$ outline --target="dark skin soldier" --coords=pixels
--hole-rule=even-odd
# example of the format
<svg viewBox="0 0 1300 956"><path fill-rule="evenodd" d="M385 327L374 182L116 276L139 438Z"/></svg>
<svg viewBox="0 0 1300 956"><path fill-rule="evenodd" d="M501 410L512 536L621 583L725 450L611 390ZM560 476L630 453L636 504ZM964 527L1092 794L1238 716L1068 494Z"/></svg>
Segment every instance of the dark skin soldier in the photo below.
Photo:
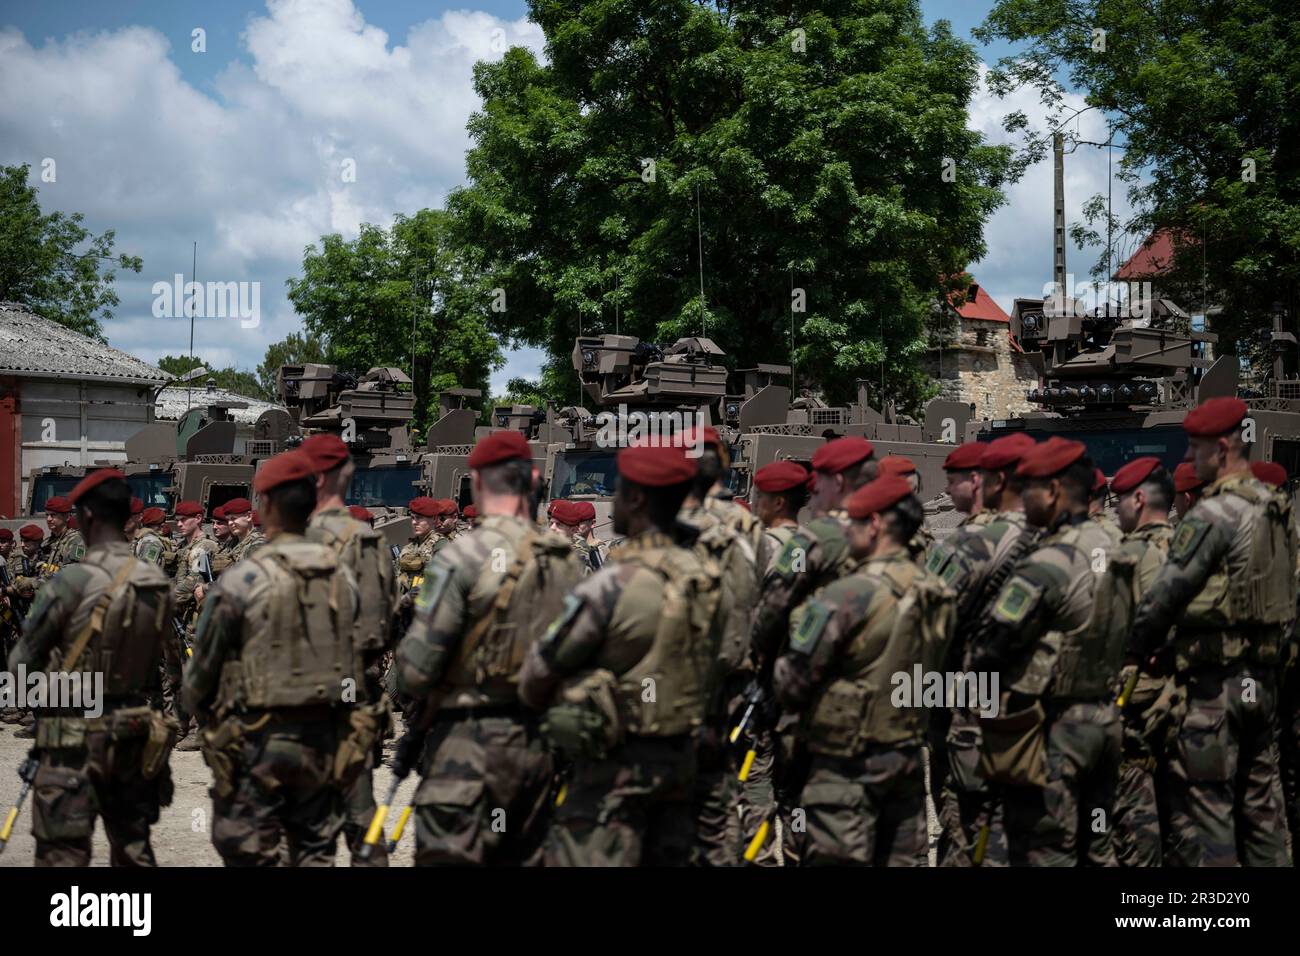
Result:
<svg viewBox="0 0 1300 956"><path fill-rule="evenodd" d="M573 760L568 782L557 807L546 851L546 865L683 865L692 861L696 841L693 799L697 768L696 736L707 715L721 637L713 582L694 553L673 543L672 529L697 468L681 447L642 447L621 449L612 514L615 532L627 536L604 566L574 589L563 613L529 655L520 676L519 695L528 706L545 713L543 726L550 742Z"/></svg>
<svg viewBox="0 0 1300 956"><path fill-rule="evenodd" d="M130 491L122 472L102 468L84 478L69 494L87 548L81 562L65 567L45 585L24 626L24 633L9 659L8 668L82 675L84 689L92 673L103 678L100 712L91 716L85 706L55 706L38 710L35 736L40 763L33 786L33 833L36 839L36 866L89 866L95 818L102 818L114 866L154 866L149 830L173 796L165 746L149 747L150 724L162 725L161 696L163 678L174 688L180 681L181 662L169 629L172 604L168 580L155 565L135 559L123 529L129 514Z"/></svg>

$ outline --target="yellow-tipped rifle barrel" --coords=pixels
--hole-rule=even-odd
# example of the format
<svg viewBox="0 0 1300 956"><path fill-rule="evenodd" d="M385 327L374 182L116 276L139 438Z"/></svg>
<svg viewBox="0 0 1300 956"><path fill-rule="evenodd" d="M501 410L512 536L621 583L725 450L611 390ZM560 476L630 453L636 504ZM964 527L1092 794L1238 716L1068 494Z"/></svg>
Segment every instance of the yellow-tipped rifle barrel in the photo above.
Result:
<svg viewBox="0 0 1300 956"><path fill-rule="evenodd" d="M1140 677L1140 673L1136 668L1133 673L1126 682L1117 700L1117 706L1122 710L1127 704L1131 698Z"/></svg>
<svg viewBox="0 0 1300 956"><path fill-rule="evenodd" d="M397 824L388 842L387 849L390 854L394 851L402 836L406 825L413 811L413 806L408 804L402 811L399 816Z"/></svg>
<svg viewBox="0 0 1300 956"><path fill-rule="evenodd" d="M567 783L563 783L555 799L554 806L559 807L564 803L567 796Z"/></svg>
<svg viewBox="0 0 1300 956"><path fill-rule="evenodd" d="M747 752L739 773L738 778L739 782L746 782L749 775L756 757L756 750L751 748Z"/></svg>
<svg viewBox="0 0 1300 956"><path fill-rule="evenodd" d="M979 830L973 855L973 862L975 866L981 866L985 856L990 833L990 826L986 822Z"/></svg>
<svg viewBox="0 0 1300 956"><path fill-rule="evenodd" d="M9 810L2 828L0 828L0 850L8 842L11 836L13 828L19 813L19 808L15 806Z"/></svg>
<svg viewBox="0 0 1300 956"><path fill-rule="evenodd" d="M383 828L389 809L389 805L382 804L377 807L363 842L367 845L374 846L383 838Z"/></svg>
<svg viewBox="0 0 1300 956"><path fill-rule="evenodd" d="M730 742L734 744L738 739L742 731L742 727L739 723L733 729L730 735Z"/></svg>
<svg viewBox="0 0 1300 956"><path fill-rule="evenodd" d="M765 819L761 824L757 832L745 851L744 856L745 862L752 863L756 859L766 840L770 829L770 823Z"/></svg>

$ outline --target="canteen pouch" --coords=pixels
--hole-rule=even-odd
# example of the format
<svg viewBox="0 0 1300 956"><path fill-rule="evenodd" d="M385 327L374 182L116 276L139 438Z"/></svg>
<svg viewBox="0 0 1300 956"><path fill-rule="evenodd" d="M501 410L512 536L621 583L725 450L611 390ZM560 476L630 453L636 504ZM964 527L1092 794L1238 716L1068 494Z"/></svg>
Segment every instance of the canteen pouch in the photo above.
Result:
<svg viewBox="0 0 1300 956"><path fill-rule="evenodd" d="M603 759L622 742L623 733L615 697L617 679L610 671L601 669L584 676L574 684L562 689L559 702L544 712L539 732L552 749L569 757L596 760Z"/></svg>
<svg viewBox="0 0 1300 956"><path fill-rule="evenodd" d="M141 769L142 776L147 780L155 779L167 766L172 751L180 736L180 725L178 719L151 708L142 756Z"/></svg>
<svg viewBox="0 0 1300 956"><path fill-rule="evenodd" d="M408 574L417 574L423 571L425 564L424 558L420 552L416 551L407 551L401 555L398 562L400 570Z"/></svg>
<svg viewBox="0 0 1300 956"><path fill-rule="evenodd" d="M1018 786L1046 787L1047 779L1045 712L1040 702L1036 701L1029 709L998 718L981 718L980 723L982 738L979 765L980 774L990 782Z"/></svg>
<svg viewBox="0 0 1300 956"><path fill-rule="evenodd" d="M259 729L269 721L269 715L255 724L247 727L233 717L228 717L212 728L201 733L203 758L213 773L213 792L225 800L233 795L236 773L242 758L243 741L248 731Z"/></svg>
<svg viewBox="0 0 1300 956"><path fill-rule="evenodd" d="M370 765L376 743L389 725L388 701L385 697L376 702L353 706L339 715L339 742L334 756L332 778L334 783L343 790L349 788Z"/></svg>

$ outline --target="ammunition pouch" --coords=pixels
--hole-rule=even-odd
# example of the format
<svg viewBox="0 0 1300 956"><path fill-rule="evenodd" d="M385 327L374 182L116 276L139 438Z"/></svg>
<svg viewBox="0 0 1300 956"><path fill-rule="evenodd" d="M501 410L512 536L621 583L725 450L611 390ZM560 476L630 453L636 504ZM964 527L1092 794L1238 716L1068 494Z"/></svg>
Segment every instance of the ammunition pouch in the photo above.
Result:
<svg viewBox="0 0 1300 956"><path fill-rule="evenodd" d="M168 765L170 755L179 738L181 729L179 720L158 710L151 709L146 739L143 750L141 766L142 776L147 780L155 779Z"/></svg>
<svg viewBox="0 0 1300 956"><path fill-rule="evenodd" d="M389 711L387 699L382 697L378 702L355 705L339 715L338 745L334 755L332 779L339 788L345 790L351 786L372 763L376 745L389 726Z"/></svg>
<svg viewBox="0 0 1300 956"><path fill-rule="evenodd" d="M86 746L88 722L84 717L51 715L37 717L35 744L38 750L44 751L81 749Z"/></svg>
<svg viewBox="0 0 1300 956"><path fill-rule="evenodd" d="M990 782L1016 786L1046 787L1047 777L1045 713L1041 702L1035 701L1030 708L1002 717L980 719L981 737L979 773Z"/></svg>
<svg viewBox="0 0 1300 956"><path fill-rule="evenodd" d="M399 570L408 574L418 574L423 571L425 564L423 556L417 551L411 551L401 555L398 562Z"/></svg>
<svg viewBox="0 0 1300 956"><path fill-rule="evenodd" d="M242 761L244 738L252 731L259 730L270 721L271 715L267 714L254 725L245 725L233 716L227 717L201 734L202 752L205 762L213 773L213 791L219 798L228 799L234 794L236 774Z"/></svg>
<svg viewBox="0 0 1300 956"><path fill-rule="evenodd" d="M866 717L869 701L868 689L860 683L839 679L830 683L811 706L802 729L802 734L810 752L834 757L853 757L863 750L865 742Z"/></svg>
<svg viewBox="0 0 1300 956"><path fill-rule="evenodd" d="M623 741L623 727L616 702L617 678L609 671L603 669L592 672L561 691L560 701L545 712L540 727L540 734L552 750L571 758L602 760Z"/></svg>
<svg viewBox="0 0 1300 956"><path fill-rule="evenodd" d="M210 563L210 568L214 577L220 574L235 563L233 557L229 551L222 550L217 552L212 555Z"/></svg>

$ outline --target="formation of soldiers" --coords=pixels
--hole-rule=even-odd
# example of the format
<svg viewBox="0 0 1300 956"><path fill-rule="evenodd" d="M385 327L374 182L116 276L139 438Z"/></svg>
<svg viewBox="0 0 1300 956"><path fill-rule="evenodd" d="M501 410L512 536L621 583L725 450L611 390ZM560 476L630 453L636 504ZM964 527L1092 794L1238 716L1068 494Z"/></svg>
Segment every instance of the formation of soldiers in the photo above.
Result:
<svg viewBox="0 0 1300 956"><path fill-rule="evenodd" d="M343 503L354 469L344 442L323 434L263 464L255 479L258 513L242 498L216 508L209 538L196 502L177 505L178 546L162 532L162 513L134 506L121 472L94 471L51 514L49 552L23 528L21 553L57 559L7 568L5 596L29 594L9 668L103 670L110 675L101 717L70 710L37 713L33 821L38 864L86 863L95 817L103 818L115 864L152 864L149 829L172 797L167 755L182 735L200 749L213 777L213 844L227 865L331 865L341 835L355 865L383 866L409 817L419 865L903 865L1266 865L1289 865L1297 808L1296 534L1282 469L1249 464L1244 402L1214 398L1185 416L1190 458L1171 473L1154 457L1127 462L1107 483L1079 442L1014 435L956 447L946 460L947 493L966 519L940 541L927 534L914 466L858 437L829 439L809 464L778 460L755 473L752 509L727 492L728 447L715 430L618 451L612 544L599 540L590 502L554 500L538 524L539 477L523 435L503 430L479 440L468 459L473 506L424 497L411 501L412 539L390 550L368 511ZM372 778L396 709L403 714L391 792L377 801ZM418 773L411 805L387 831L398 782ZM72 512L84 538L65 540Z"/></svg>

